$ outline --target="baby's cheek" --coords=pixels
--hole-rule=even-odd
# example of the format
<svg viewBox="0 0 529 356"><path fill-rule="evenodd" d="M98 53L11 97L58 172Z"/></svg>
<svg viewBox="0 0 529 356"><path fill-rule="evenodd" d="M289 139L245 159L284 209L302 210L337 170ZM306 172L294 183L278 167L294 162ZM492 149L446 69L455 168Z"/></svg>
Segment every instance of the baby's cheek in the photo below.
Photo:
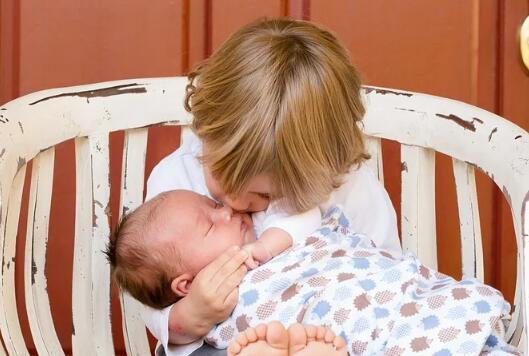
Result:
<svg viewBox="0 0 529 356"><path fill-rule="evenodd" d="M221 241L217 241L217 243L201 246L198 250L199 253L188 256L192 260L197 272L201 270L207 266L223 253L224 253L229 246L223 246Z"/></svg>

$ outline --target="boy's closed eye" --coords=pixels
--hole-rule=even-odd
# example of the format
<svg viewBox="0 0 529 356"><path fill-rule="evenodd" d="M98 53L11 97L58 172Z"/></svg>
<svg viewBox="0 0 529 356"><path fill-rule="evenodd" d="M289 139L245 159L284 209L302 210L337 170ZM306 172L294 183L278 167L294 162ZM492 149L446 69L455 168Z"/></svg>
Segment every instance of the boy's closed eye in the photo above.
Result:
<svg viewBox="0 0 529 356"><path fill-rule="evenodd" d="M264 199L270 199L270 194L266 193L262 193L258 192L256 194L260 197Z"/></svg>

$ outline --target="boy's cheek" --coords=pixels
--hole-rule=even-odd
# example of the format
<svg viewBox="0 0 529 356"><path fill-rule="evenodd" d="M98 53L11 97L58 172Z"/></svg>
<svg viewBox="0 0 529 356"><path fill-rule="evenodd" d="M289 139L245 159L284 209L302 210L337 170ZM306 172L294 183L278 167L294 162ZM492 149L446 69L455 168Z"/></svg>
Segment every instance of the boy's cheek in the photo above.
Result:
<svg viewBox="0 0 529 356"><path fill-rule="evenodd" d="M242 214L241 215L242 219L244 223L245 223L248 228L253 229L253 221L250 214L246 213Z"/></svg>

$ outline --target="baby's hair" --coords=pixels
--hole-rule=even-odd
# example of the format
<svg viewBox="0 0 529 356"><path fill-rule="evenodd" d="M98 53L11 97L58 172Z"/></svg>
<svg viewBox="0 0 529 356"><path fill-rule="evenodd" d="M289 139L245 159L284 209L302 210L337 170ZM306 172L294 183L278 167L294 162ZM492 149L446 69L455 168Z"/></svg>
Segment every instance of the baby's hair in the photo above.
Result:
<svg viewBox="0 0 529 356"><path fill-rule="evenodd" d="M154 308L161 309L176 302L179 298L171 289L171 283L177 272L171 273L174 269L174 260L169 264L163 253L165 246L154 246L145 240L146 236L153 234L155 229L162 228L163 222L158 218L162 204L170 192L160 194L146 202L133 211L125 215L119 223L107 246L105 253L112 270L112 275L119 287L126 291L139 301ZM172 256L179 256L175 251L171 251Z"/></svg>
<svg viewBox="0 0 529 356"><path fill-rule="evenodd" d="M259 21L243 27L235 33L208 59L190 73L185 104L194 117L192 128L206 146L202 159L227 193L235 195L244 189L250 178L260 174L270 174L276 186L275 198L285 198L286 208L294 212L301 212L314 207L327 199L332 190L341 185L343 176L353 166L368 158L362 133L357 124L366 113L360 95L360 79L346 52L333 34L308 22L283 19Z"/></svg>

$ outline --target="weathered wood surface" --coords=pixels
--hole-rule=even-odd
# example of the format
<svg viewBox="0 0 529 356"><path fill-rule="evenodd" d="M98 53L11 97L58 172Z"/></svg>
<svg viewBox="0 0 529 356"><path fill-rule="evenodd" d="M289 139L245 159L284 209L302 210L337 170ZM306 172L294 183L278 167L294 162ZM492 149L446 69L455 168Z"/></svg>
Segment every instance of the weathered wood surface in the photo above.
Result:
<svg viewBox="0 0 529 356"><path fill-rule="evenodd" d="M20 322L17 313L17 309L15 291L15 263L16 235L19 221L22 193L26 169L26 164L24 163L20 166L8 193L8 198L0 202L7 201L7 207L2 209L1 215L2 219L0 227L0 251L2 251L2 270L0 290L0 328L2 335L2 339L9 355L29 355L22 334L20 327Z"/></svg>
<svg viewBox="0 0 529 356"><path fill-rule="evenodd" d="M126 130L123 153L119 218L138 207L143 201L144 173L148 134L148 130L144 128L140 129ZM121 291L120 297L122 312L123 333L127 355L139 356L149 354L150 352L145 326L141 318L142 305L128 294Z"/></svg>
<svg viewBox="0 0 529 356"><path fill-rule="evenodd" d="M48 234L48 230L52 195L54 160L55 149L53 147L40 153L33 161L28 211L24 271L25 301L30 329L36 349L39 355L64 355L63 351L54 327L47 290L46 266Z"/></svg>
<svg viewBox="0 0 529 356"><path fill-rule="evenodd" d="M382 148L381 139L376 137L366 137L366 144L368 151L371 156L367 163L376 176L383 185L384 182L383 165Z"/></svg>
<svg viewBox="0 0 529 356"><path fill-rule="evenodd" d="M93 326L94 336L93 344L97 355L110 355L114 353L111 325L110 268L104 253L109 240L110 230L110 183L109 136L108 132L88 137L89 144L91 171L90 207L92 211L91 233L89 237L92 242L91 250L92 268L91 282Z"/></svg>
<svg viewBox="0 0 529 356"><path fill-rule="evenodd" d="M402 248L405 252L410 251L418 256L421 262L433 269L437 269L437 261L435 207L435 152L428 149L402 144L401 149L401 172L402 176L401 209Z"/></svg>
<svg viewBox="0 0 529 356"><path fill-rule="evenodd" d="M515 345L522 341L526 345L528 318L523 311L527 302L527 293L529 286L526 276L527 268L527 255L524 251L527 237L527 213L526 209L529 189L529 134L518 126L488 111L458 101L428 95L375 87L366 87L365 91L368 104L368 111L364 120L365 132L369 135L394 140L407 145L432 149L474 166L488 175L503 192L512 209L518 249L518 261L517 295L512 322L505 336Z"/></svg>
<svg viewBox="0 0 529 356"><path fill-rule="evenodd" d="M91 281L92 275L92 265L91 254L92 244L91 233L93 214L91 205L92 201L91 159L89 139L85 137L79 137L75 139L76 162L76 198L75 231L72 290L72 315L73 319L72 332L72 351L75 356L83 353L95 355L94 334L93 326Z"/></svg>
<svg viewBox="0 0 529 356"><path fill-rule="evenodd" d="M483 282L484 278L483 249L478 204L474 167L457 159L453 159L453 168L456 187L460 231L462 263L462 275L465 277L471 277L476 278Z"/></svg>

